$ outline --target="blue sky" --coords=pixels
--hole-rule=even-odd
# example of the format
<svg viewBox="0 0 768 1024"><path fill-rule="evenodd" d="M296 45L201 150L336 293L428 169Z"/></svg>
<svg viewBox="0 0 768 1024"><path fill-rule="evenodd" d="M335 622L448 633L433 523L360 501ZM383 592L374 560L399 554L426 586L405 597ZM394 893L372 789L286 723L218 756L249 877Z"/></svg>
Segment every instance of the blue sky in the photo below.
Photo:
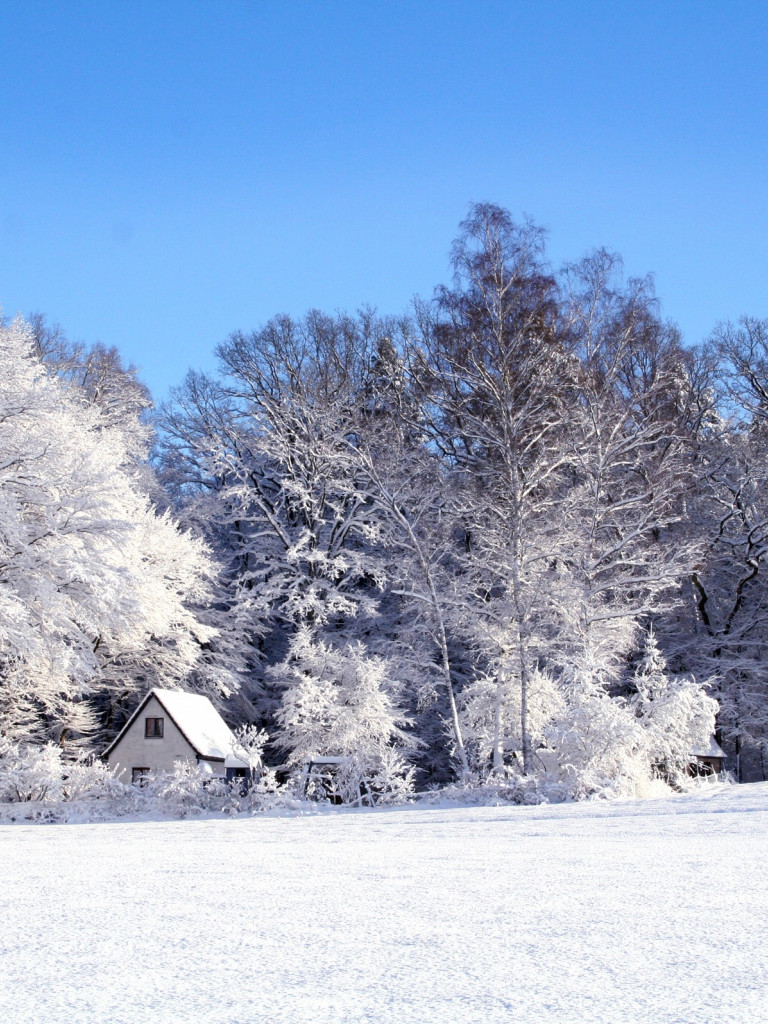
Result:
<svg viewBox="0 0 768 1024"><path fill-rule="evenodd" d="M698 341L721 319L768 315L768 2L521 0L316 0L217 0L0 1L0 302L6 314L44 312L75 338L118 346L160 399L191 367L211 368L214 347L236 328L249 329L278 313L374 305L393 314L449 277L448 249L470 202L489 200L547 227L554 266L601 244L620 253L630 274L654 273L665 313L679 324L687 340Z"/></svg>

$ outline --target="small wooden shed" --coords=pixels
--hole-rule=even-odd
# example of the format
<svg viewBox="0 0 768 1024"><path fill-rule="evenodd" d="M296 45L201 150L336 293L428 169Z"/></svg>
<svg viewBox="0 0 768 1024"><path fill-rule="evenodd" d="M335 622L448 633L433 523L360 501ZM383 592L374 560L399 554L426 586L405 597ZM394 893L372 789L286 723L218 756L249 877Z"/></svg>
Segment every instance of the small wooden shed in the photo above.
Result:
<svg viewBox="0 0 768 1024"><path fill-rule="evenodd" d="M181 762L196 764L213 777L225 778L244 777L248 775L248 765L235 754L235 737L209 699L202 695L182 691L155 689L148 692L122 730L102 754L120 781L140 784L150 773L159 771L170 772Z"/></svg>
<svg viewBox="0 0 768 1024"><path fill-rule="evenodd" d="M708 743L691 751L692 760L690 770L690 774L701 776L718 775L723 771L726 756L713 734Z"/></svg>

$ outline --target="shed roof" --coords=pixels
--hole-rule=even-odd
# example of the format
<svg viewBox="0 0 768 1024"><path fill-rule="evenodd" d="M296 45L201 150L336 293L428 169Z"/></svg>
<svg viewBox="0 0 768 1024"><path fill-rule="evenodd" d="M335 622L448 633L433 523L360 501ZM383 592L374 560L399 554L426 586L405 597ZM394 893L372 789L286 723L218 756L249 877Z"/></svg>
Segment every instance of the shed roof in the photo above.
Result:
<svg viewBox="0 0 768 1024"><path fill-rule="evenodd" d="M108 753L115 746L130 727L150 699L155 697L193 748L198 757L206 759L243 763L233 757L235 737L209 699L204 696L183 691L152 689L144 698L122 730L104 753Z"/></svg>
<svg viewBox="0 0 768 1024"><path fill-rule="evenodd" d="M725 758L726 755L718 743L714 735L712 735L707 743L701 744L697 746L691 751L691 755L695 757Z"/></svg>

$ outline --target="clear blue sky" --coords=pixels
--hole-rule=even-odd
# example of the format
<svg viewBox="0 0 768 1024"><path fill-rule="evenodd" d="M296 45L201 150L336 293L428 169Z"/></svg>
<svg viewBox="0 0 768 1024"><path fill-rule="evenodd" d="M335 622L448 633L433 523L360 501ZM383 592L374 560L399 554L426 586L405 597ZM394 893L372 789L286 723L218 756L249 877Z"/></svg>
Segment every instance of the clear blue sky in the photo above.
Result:
<svg viewBox="0 0 768 1024"><path fill-rule="evenodd" d="M233 330L255 327L276 313L373 305L395 313L448 277L447 250L470 201L488 200L532 216L550 231L550 256L556 265L600 244L620 252L630 274L654 273L666 315L677 321L689 341L701 340L719 319L768 314L768 0L642 0L318 0L312 3L287 0L96 0L0 0L0 303L7 314L43 311L76 338L118 346L159 398L192 367L211 367L213 348Z"/></svg>

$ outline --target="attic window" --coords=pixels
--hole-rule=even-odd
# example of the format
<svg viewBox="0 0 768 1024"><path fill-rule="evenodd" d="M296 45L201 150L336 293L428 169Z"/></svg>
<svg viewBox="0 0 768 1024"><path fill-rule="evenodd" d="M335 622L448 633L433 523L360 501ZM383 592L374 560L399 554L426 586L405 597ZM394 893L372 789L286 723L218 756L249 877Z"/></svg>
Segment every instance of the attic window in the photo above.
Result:
<svg viewBox="0 0 768 1024"><path fill-rule="evenodd" d="M160 717L147 717L145 720L145 737L150 737L163 738L164 734L164 718Z"/></svg>

